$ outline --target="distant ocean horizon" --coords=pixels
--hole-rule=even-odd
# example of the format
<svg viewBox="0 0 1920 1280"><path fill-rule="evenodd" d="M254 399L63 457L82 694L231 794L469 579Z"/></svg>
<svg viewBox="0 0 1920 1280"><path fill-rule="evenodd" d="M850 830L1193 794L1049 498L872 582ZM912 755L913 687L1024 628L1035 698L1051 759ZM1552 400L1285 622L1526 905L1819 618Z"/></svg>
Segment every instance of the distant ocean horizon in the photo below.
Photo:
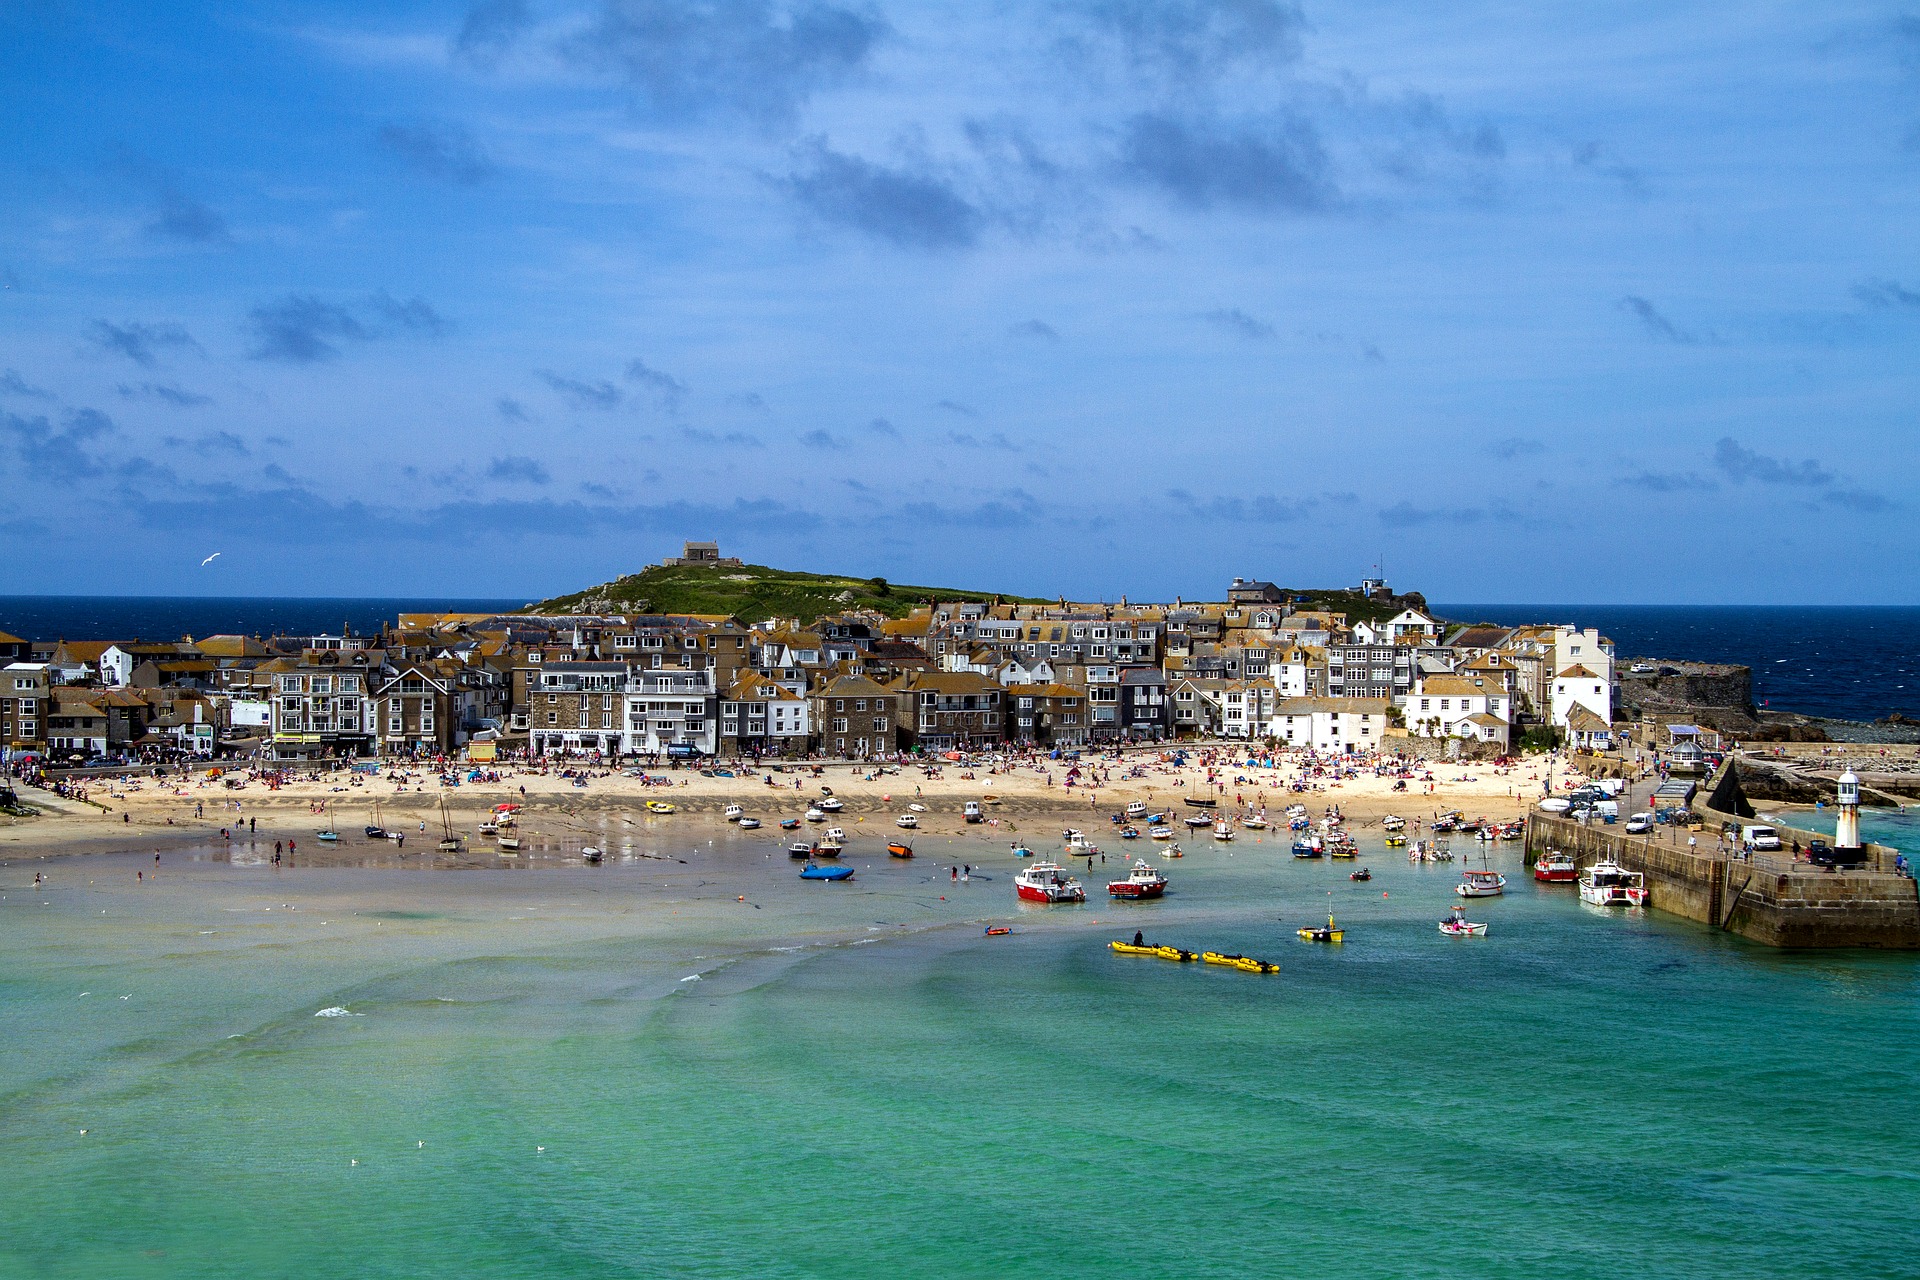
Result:
<svg viewBox="0 0 1920 1280"><path fill-rule="evenodd" d="M1455 621L1512 624L1559 622L1595 627L1614 641L1621 658L1648 657L1743 664L1753 668L1755 700L1778 709L1849 720L1874 720L1897 710L1920 718L1920 606L1679 606L1433 603L1436 614ZM217 634L304 634L374 631L403 612L511 612L529 603L523 598L344 597L173 597L0 595L0 630L34 641L67 638L168 640Z"/></svg>

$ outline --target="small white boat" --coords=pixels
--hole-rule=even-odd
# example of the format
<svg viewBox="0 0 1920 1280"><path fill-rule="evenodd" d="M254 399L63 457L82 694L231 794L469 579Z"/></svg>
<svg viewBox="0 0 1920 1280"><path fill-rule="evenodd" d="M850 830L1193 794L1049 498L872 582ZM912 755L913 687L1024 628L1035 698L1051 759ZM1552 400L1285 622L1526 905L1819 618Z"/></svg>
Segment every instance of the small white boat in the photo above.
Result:
<svg viewBox="0 0 1920 1280"><path fill-rule="evenodd" d="M806 821L811 822L822 822L826 820L827 815L825 811L816 806L810 806L806 811L804 816Z"/></svg>
<svg viewBox="0 0 1920 1280"><path fill-rule="evenodd" d="M827 828L821 839L843 844L847 838L846 834L842 828L836 826Z"/></svg>
<svg viewBox="0 0 1920 1280"><path fill-rule="evenodd" d="M818 807L830 813L836 813L844 809L844 804L838 798L828 797L817 802Z"/></svg>
<svg viewBox="0 0 1920 1280"><path fill-rule="evenodd" d="M1449 916L1438 923L1438 930L1445 935L1453 937L1484 936L1487 932L1487 924L1467 921L1465 917L1466 908L1459 904L1452 908Z"/></svg>
<svg viewBox="0 0 1920 1280"><path fill-rule="evenodd" d="M735 804L730 804L725 807L723 814L724 819L729 822L738 822L744 815L743 805Z"/></svg>
<svg viewBox="0 0 1920 1280"><path fill-rule="evenodd" d="M1255 830L1265 830L1269 824L1265 818L1256 815L1244 818L1240 821L1243 828Z"/></svg>
<svg viewBox="0 0 1920 1280"><path fill-rule="evenodd" d="M900 814L896 819L896 825L901 828L910 829L917 828L920 823L918 817L912 813Z"/></svg>
<svg viewBox="0 0 1920 1280"><path fill-rule="evenodd" d="M744 816L739 819L739 828L743 830L750 830L757 829L762 825L759 819L748 816Z"/></svg>
<svg viewBox="0 0 1920 1280"><path fill-rule="evenodd" d="M1382 829L1388 832L1395 832L1404 830L1406 826L1406 820L1396 815L1389 815L1382 820Z"/></svg>
<svg viewBox="0 0 1920 1280"><path fill-rule="evenodd" d="M909 810L915 813L922 813L927 812L927 806L917 802L913 802L908 805Z"/></svg>
<svg viewBox="0 0 1920 1280"><path fill-rule="evenodd" d="M1580 874L1579 893L1583 902L1601 906L1622 905L1643 906L1647 899L1644 874L1628 870L1612 859L1602 859Z"/></svg>
<svg viewBox="0 0 1920 1280"><path fill-rule="evenodd" d="M1213 825L1214 819L1208 815L1191 815L1184 820L1187 826L1196 829Z"/></svg>
<svg viewBox="0 0 1920 1280"><path fill-rule="evenodd" d="M492 836L497 834L499 830L499 823L489 820L483 820L477 826L477 833L483 836Z"/></svg>
<svg viewBox="0 0 1920 1280"><path fill-rule="evenodd" d="M1456 894L1464 898L1472 898L1498 896L1504 892L1506 881L1503 875L1489 869L1469 869L1462 870L1463 881L1454 887Z"/></svg>
<svg viewBox="0 0 1920 1280"><path fill-rule="evenodd" d="M1557 814L1567 812L1571 807L1571 801L1563 798L1553 797L1541 801L1537 807L1543 812Z"/></svg>
<svg viewBox="0 0 1920 1280"><path fill-rule="evenodd" d="M1100 850L1080 830L1070 829L1065 834L1065 850L1068 857L1086 857L1099 854Z"/></svg>
<svg viewBox="0 0 1920 1280"><path fill-rule="evenodd" d="M1166 841L1174 838L1172 829L1164 825L1156 825L1149 830L1150 838L1157 841Z"/></svg>
<svg viewBox="0 0 1920 1280"><path fill-rule="evenodd" d="M1145 817L1149 811L1147 805L1142 801L1136 800L1127 805L1125 811L1126 817L1132 820L1138 820Z"/></svg>
<svg viewBox="0 0 1920 1280"><path fill-rule="evenodd" d="M1229 823L1222 821L1214 825L1212 829L1212 836L1217 841L1232 841L1235 837L1235 832Z"/></svg>
<svg viewBox="0 0 1920 1280"><path fill-rule="evenodd" d="M589 845L582 848L581 853L584 861L597 864L601 862L604 855L598 847Z"/></svg>
<svg viewBox="0 0 1920 1280"><path fill-rule="evenodd" d="M520 849L521 842L517 835L509 834L502 834L498 840L498 848L504 853L512 853Z"/></svg>

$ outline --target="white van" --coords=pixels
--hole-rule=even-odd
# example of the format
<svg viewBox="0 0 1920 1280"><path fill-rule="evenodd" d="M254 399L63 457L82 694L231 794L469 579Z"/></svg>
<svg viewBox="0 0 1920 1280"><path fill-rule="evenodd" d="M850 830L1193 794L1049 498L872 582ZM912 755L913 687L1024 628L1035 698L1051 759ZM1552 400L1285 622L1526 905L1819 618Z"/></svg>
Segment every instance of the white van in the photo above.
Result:
<svg viewBox="0 0 1920 1280"><path fill-rule="evenodd" d="M1617 797L1625 791L1627 784L1624 779L1613 778L1597 779L1591 785L1597 788L1610 798Z"/></svg>
<svg viewBox="0 0 1920 1280"><path fill-rule="evenodd" d="M1616 822L1619 816L1619 803L1615 800L1607 799L1594 802L1592 808L1595 816L1600 818L1604 822L1610 824Z"/></svg>
<svg viewBox="0 0 1920 1280"><path fill-rule="evenodd" d="M1626 834L1640 834L1650 830L1655 824L1654 816L1650 813L1643 812L1630 815L1625 825Z"/></svg>
<svg viewBox="0 0 1920 1280"><path fill-rule="evenodd" d="M1777 851L1783 846L1776 828L1765 825L1748 825L1743 828L1742 838L1745 845L1752 849L1762 851Z"/></svg>

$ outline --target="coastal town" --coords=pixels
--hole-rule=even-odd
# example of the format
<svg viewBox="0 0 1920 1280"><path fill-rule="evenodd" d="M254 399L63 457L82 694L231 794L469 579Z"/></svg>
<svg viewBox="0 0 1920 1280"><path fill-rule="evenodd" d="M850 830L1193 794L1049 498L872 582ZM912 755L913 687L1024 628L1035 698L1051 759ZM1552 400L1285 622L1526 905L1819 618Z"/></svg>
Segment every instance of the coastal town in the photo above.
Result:
<svg viewBox="0 0 1920 1280"><path fill-rule="evenodd" d="M1111 744L1227 741L1346 753L1396 752L1453 758L1494 758L1528 746L1607 750L1634 728L1616 724L1615 646L1595 629L1553 620L1519 627L1448 623L1374 579L1351 590L1368 615L1306 607L1307 598L1266 581L1234 578L1218 601L1005 603L928 598L897 616L859 607L803 619L641 612L471 614L403 613L374 634L179 637L17 637L0 628L0 747L9 759L73 766L190 759L290 762L376 758L650 760L829 758L858 760L1015 746L1064 751ZM726 565L714 543L688 543L675 563Z"/></svg>

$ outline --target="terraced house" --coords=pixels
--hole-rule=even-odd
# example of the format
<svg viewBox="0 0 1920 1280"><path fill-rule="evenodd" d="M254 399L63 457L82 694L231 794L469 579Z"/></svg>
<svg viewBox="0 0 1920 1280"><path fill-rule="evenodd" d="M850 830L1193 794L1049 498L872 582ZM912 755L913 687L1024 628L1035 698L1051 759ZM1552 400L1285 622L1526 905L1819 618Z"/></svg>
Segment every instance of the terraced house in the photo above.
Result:
<svg viewBox="0 0 1920 1280"><path fill-rule="evenodd" d="M533 669L520 668L526 687L526 711L530 750L535 754L565 751L614 755L622 752L632 735L628 724L630 680L627 664L617 661L561 661L535 663Z"/></svg>
<svg viewBox="0 0 1920 1280"><path fill-rule="evenodd" d="M298 657L279 658L262 665L272 687L271 749L278 760L318 756L364 756L372 753L376 743L369 678L380 669L379 657L366 650L326 649L306 650Z"/></svg>
<svg viewBox="0 0 1920 1280"><path fill-rule="evenodd" d="M891 687L903 697L902 729L908 746L919 746L927 751L984 748L1002 740L1006 735L1005 691L996 681L974 672L922 672L904 676Z"/></svg>
<svg viewBox="0 0 1920 1280"><path fill-rule="evenodd" d="M826 679L812 699L814 718L823 750L833 754L862 758L893 752L903 729L896 692L867 677L850 674L837 674Z"/></svg>

